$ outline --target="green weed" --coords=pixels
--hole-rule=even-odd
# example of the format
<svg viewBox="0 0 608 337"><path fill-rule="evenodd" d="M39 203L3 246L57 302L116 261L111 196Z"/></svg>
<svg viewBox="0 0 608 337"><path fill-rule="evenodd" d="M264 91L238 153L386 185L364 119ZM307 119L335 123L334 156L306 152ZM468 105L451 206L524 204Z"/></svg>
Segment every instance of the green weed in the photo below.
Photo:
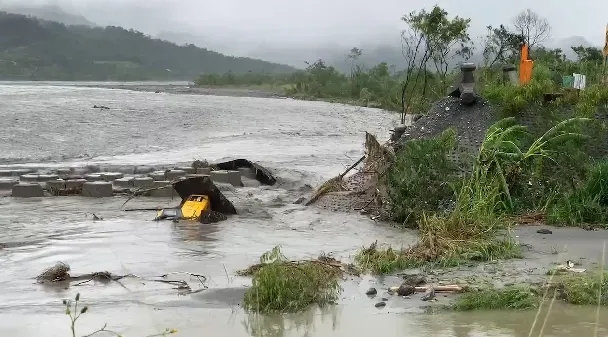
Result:
<svg viewBox="0 0 608 337"><path fill-rule="evenodd" d="M339 282L342 272L335 267L316 261L291 262L284 258L278 246L273 251L262 256L260 263L253 273L252 286L245 292L244 305L247 310L264 313L283 312L296 312L305 309L314 303L322 307L335 303L341 291Z"/></svg>
<svg viewBox="0 0 608 337"><path fill-rule="evenodd" d="M532 288L521 286L511 286L500 289L487 289L479 291L465 293L458 297L452 308L458 311L487 310L524 310L536 308L539 306L541 299Z"/></svg>

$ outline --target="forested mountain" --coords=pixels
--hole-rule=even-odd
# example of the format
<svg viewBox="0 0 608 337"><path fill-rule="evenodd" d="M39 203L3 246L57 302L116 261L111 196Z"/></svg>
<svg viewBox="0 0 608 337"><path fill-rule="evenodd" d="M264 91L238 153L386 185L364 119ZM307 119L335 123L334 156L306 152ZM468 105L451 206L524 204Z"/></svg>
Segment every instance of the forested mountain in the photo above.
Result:
<svg viewBox="0 0 608 337"><path fill-rule="evenodd" d="M68 13L58 6L54 5L42 5L20 4L0 2L0 11L4 11L10 13L31 16L50 21L59 22L68 25L73 25L96 26L95 24L83 16L74 14Z"/></svg>
<svg viewBox="0 0 608 337"><path fill-rule="evenodd" d="M249 72L262 73L285 73L292 72L294 68L287 66L249 58L228 56L192 45L180 46L167 41L158 40L137 31L124 29L120 27L106 27L66 26L58 22L46 21L0 11L0 79L63 80L113 80L192 79L203 73L223 73L231 71L236 74Z"/></svg>

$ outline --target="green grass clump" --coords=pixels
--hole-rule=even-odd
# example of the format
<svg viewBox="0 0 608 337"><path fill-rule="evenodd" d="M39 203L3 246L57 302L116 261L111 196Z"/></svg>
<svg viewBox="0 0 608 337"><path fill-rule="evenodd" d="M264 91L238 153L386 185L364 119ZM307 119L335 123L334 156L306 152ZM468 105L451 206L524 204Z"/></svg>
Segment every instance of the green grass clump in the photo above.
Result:
<svg viewBox="0 0 608 337"><path fill-rule="evenodd" d="M458 297L453 307L454 310L461 311L484 310L524 310L537 308L541 300L539 296L531 288L522 286L510 286L500 289L488 289L475 292L469 292Z"/></svg>
<svg viewBox="0 0 608 337"><path fill-rule="evenodd" d="M454 129L448 129L436 138L414 140L407 142L402 150L397 153L395 162L390 169L387 182L389 195L392 201L392 212L394 220L406 227L415 227L425 212L437 211L441 202L454 196L449 183L456 181L456 167L449 156L456 150L456 133Z"/></svg>
<svg viewBox="0 0 608 337"><path fill-rule="evenodd" d="M608 161L603 161L592 166L589 171L587 178L582 187L556 201L549 211L548 218L549 222L555 224L571 225L594 224L604 224L608 223Z"/></svg>
<svg viewBox="0 0 608 337"><path fill-rule="evenodd" d="M555 84L549 79L536 77L528 85L522 86L515 86L508 84L499 84L487 85L484 89L482 95L492 103L499 106L502 117L513 117L519 115L527 108L533 105L540 105L543 100L543 94L550 93L555 91Z"/></svg>
<svg viewBox="0 0 608 337"><path fill-rule="evenodd" d="M286 312L295 312L303 310L314 303L322 307L336 302L341 291L339 280L342 273L339 268L315 261L292 262L282 258L268 259L269 255L265 254L258 268L254 268L252 286L246 291L244 299L244 306L246 310L263 313ZM275 246L274 255L282 256L279 249Z"/></svg>
<svg viewBox="0 0 608 337"><path fill-rule="evenodd" d="M601 280L601 273L591 274L566 275L560 278L557 288L560 295L559 298L571 304L580 305L598 305L598 292L601 288L602 296L600 302L601 305L608 305L608 273L605 272L603 276L603 280Z"/></svg>

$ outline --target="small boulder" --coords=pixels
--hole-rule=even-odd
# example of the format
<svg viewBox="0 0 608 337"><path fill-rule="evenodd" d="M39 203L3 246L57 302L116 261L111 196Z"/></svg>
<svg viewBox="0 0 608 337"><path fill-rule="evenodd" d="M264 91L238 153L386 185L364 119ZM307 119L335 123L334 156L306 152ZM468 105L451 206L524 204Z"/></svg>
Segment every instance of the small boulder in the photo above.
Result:
<svg viewBox="0 0 608 337"><path fill-rule="evenodd" d="M423 301L427 301L435 299L436 295L435 296L435 291L433 286L429 286L424 294L421 299Z"/></svg>
<svg viewBox="0 0 608 337"><path fill-rule="evenodd" d="M386 303L384 302L379 302L375 304L375 307L378 308L382 308L386 306Z"/></svg>
<svg viewBox="0 0 608 337"><path fill-rule="evenodd" d="M551 230L547 229L540 229L536 231L538 232L536 233L543 234L553 234L553 232Z"/></svg>
<svg viewBox="0 0 608 337"><path fill-rule="evenodd" d="M400 296L407 296L412 295L415 291L415 287L407 284L403 284L398 288L397 293Z"/></svg>
<svg viewBox="0 0 608 337"><path fill-rule="evenodd" d="M366 291L366 295L371 296L373 296L377 294L377 289L375 288L370 288Z"/></svg>

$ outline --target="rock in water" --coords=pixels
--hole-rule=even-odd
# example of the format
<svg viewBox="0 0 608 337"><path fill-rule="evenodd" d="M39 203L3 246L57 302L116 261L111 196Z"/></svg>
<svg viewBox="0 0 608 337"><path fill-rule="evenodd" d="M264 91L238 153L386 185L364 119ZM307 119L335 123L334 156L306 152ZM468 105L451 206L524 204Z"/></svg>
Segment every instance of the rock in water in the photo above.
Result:
<svg viewBox="0 0 608 337"><path fill-rule="evenodd" d="M540 229L536 231L538 232L536 233L543 234L553 234L551 230L547 229Z"/></svg>
<svg viewBox="0 0 608 337"><path fill-rule="evenodd" d="M377 292L376 288L370 288L366 291L366 295L371 296L376 295L377 293Z"/></svg>
<svg viewBox="0 0 608 337"><path fill-rule="evenodd" d="M379 302L375 304L375 307L378 308L382 308L386 306L386 303L384 302Z"/></svg>
<svg viewBox="0 0 608 337"><path fill-rule="evenodd" d="M431 300L435 298L435 292L434 287L430 286L429 286L424 294L421 299L423 301L427 301Z"/></svg>
<svg viewBox="0 0 608 337"><path fill-rule="evenodd" d="M400 296L408 296L414 293L415 291L415 287L407 284L403 284L398 288L397 293Z"/></svg>
<svg viewBox="0 0 608 337"><path fill-rule="evenodd" d="M414 275L404 275L403 278L403 284L406 284L414 287L422 284L426 283L426 280L424 276L420 274L416 274Z"/></svg>

